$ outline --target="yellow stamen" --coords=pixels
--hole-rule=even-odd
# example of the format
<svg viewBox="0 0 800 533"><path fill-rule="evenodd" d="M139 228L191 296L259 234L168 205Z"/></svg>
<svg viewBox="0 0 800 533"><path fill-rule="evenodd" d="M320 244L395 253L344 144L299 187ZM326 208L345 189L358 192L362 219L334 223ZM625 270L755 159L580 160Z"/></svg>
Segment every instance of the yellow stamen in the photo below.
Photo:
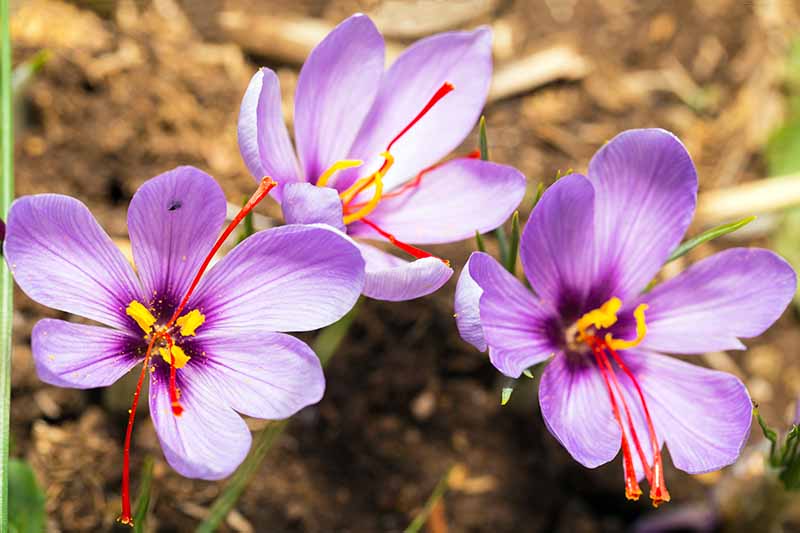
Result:
<svg viewBox="0 0 800 533"><path fill-rule="evenodd" d="M617 322L617 315L622 305L621 299L613 297L599 307L585 314L578 320L576 325L579 333L579 337L582 341L586 336L586 331L589 327L600 328L608 328Z"/></svg>
<svg viewBox="0 0 800 533"><path fill-rule="evenodd" d="M381 199L383 191L383 177L388 170L392 165L394 160L393 156L387 151L382 154L386 161L381 170L377 171L370 179L373 179L374 192L372 198L362 207L354 213L343 216L343 223L346 225L359 220L370 214L377 206ZM357 182L341 195L345 206L357 194L361 187L355 188L360 183ZM348 201L344 199L352 189L354 192L350 193Z"/></svg>
<svg viewBox="0 0 800 533"><path fill-rule="evenodd" d="M189 357L180 346L173 345L171 350L171 354L175 360L175 368L179 369L185 366L190 359L190 355ZM171 359L170 354L166 347L159 348L159 352L163 359L169 364L171 364Z"/></svg>
<svg viewBox="0 0 800 533"><path fill-rule="evenodd" d="M349 204L363 189L372 184L373 181L386 175L386 174L393 165L394 161L393 155L390 152L386 151L379 154L385 159L384 163L379 170L372 174L358 180L346 190L339 194L344 205Z"/></svg>
<svg viewBox="0 0 800 533"><path fill-rule="evenodd" d="M622 350L632 348L640 344L644 339L647 332L647 328L645 318L645 312L648 308L648 304L640 304L634 311L634 315L636 322L636 337L630 340L620 339L614 339L610 333L607 333L605 339L607 345L614 350Z"/></svg>
<svg viewBox="0 0 800 533"><path fill-rule="evenodd" d="M132 300L126 309L126 314L135 320L140 327L146 334L150 333L152 327L155 323L156 319L150 311L142 304L136 300Z"/></svg>
<svg viewBox="0 0 800 533"><path fill-rule="evenodd" d="M176 324L180 327L180 334L185 337L188 336L195 336L196 329L205 322L205 316L196 309L195 309L180 317L176 320Z"/></svg>
<svg viewBox="0 0 800 533"><path fill-rule="evenodd" d="M358 167L362 165L364 161L358 160L340 160L335 163L322 174L317 180L316 185L320 187L325 187L330 179L336 172L350 168Z"/></svg>

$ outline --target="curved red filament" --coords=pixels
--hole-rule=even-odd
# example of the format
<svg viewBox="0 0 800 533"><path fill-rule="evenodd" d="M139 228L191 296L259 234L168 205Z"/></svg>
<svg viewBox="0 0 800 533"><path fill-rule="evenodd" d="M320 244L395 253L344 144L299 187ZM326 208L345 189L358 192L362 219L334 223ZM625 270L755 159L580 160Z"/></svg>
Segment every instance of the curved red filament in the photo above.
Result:
<svg viewBox="0 0 800 533"><path fill-rule="evenodd" d="M390 233L385 231L373 222L365 218L361 219L361 221L369 226L395 246L400 249L418 259L430 257L435 257L430 253L399 240ZM446 265L451 266L448 260L436 257Z"/></svg>
<svg viewBox="0 0 800 533"><path fill-rule="evenodd" d="M170 367L169 390L172 411L175 416L179 416L184 412L179 400L180 395L177 387L176 362L172 349L174 342L169 332L184 309L212 259L223 243L250 211L251 212L256 206L278 184L269 177L264 177L255 192L217 240L198 270L190 286L169 320L163 327L153 333L145 354L142 368L134 395L129 415L123 451L123 465L121 499L122 512L117 520L121 523L133 527L133 518L131 513L130 494L130 451L134 419L143 383L156 341L160 339L166 342L170 357Z"/></svg>

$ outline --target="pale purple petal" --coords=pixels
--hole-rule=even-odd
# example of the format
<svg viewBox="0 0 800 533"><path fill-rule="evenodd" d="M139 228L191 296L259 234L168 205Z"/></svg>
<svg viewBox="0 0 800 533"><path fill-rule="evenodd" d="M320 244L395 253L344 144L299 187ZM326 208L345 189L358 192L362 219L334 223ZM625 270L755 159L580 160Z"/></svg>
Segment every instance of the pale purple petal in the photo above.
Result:
<svg viewBox="0 0 800 533"><path fill-rule="evenodd" d="M286 186L283 191L283 197L281 205L283 211L284 219L287 224L309 224L318 223L327 224L341 231L345 231L343 220L342 202L336 190L328 187L320 187L307 183L294 183Z"/></svg>
<svg viewBox="0 0 800 533"><path fill-rule="evenodd" d="M326 386L320 361L308 345L287 334L262 332L242 335L210 335L202 340L202 346L207 356L205 368L212 374L220 395L233 409L245 415L267 419L282 419L291 416L304 407L319 402Z"/></svg>
<svg viewBox="0 0 800 533"><path fill-rule="evenodd" d="M557 320L551 310L545 308L527 288L507 271L492 257L485 253L477 252L470 257L469 272L472 279L483 291L480 300L480 318L486 343L489 347L491 362L499 371L510 377L517 378L528 368L547 359L561 349L557 347L560 341Z"/></svg>
<svg viewBox="0 0 800 533"><path fill-rule="evenodd" d="M282 185L300 180L299 166L291 143L283 116L281 104L281 94L278 76L269 68L261 68L252 77L242 101L238 121L238 140L240 151L244 161L253 177L258 181L267 175Z"/></svg>
<svg viewBox="0 0 800 533"><path fill-rule="evenodd" d="M149 393L150 412L166 459L172 468L185 477L209 480L217 480L227 477L239 466L248 453L251 442L251 434L243 419L231 408L220 394L213 373L198 367L191 362L177 372L177 381L183 413L179 416L173 415L169 393L169 366L161 365L152 375Z"/></svg>
<svg viewBox="0 0 800 533"><path fill-rule="evenodd" d="M545 367L539 388L539 398L543 418L549 430L566 449L576 461L589 468L594 468L611 460L616 456L620 448L621 430L613 414L606 385L597 367L586 358L574 358L560 353Z"/></svg>
<svg viewBox="0 0 800 533"><path fill-rule="evenodd" d="M560 179L545 192L533 211L521 237L520 256L525 273L533 288L540 297L563 314L578 313L587 310L590 293L603 285L597 278L597 258L593 244L594 222L594 188L586 178L577 173ZM592 303L600 304L611 295L602 295Z"/></svg>
<svg viewBox="0 0 800 533"><path fill-rule="evenodd" d="M42 319L34 326L31 336L31 346L37 373L42 381L57 386L84 389L108 386L124 375L141 361L143 354L137 354L137 348L141 347L141 340L123 332L104 327L70 323L65 321L52 319Z"/></svg>
<svg viewBox="0 0 800 533"><path fill-rule="evenodd" d="M456 288L454 304L456 322L461 337L482 352L487 349L480 317L479 303L483 290L470 275L470 258L462 269Z"/></svg>
<svg viewBox="0 0 800 533"><path fill-rule="evenodd" d="M326 225L313 226L288 225L259 232L245 240L216 264L201 282L187 309L198 308L206 317L206 322L197 336L253 331L302 331L318 329L338 320L352 308L362 290L364 281L364 262L358 249L349 237Z"/></svg>
<svg viewBox="0 0 800 533"><path fill-rule="evenodd" d="M510 217L524 196L526 185L525 176L513 167L474 159L463 158L450 161L425 173L419 185L398 196L383 199L369 219L402 241L419 244L432 244L452 242L474 237L476 231L482 233L495 229ZM367 225L355 223L348 228L352 235L375 235Z"/></svg>
<svg viewBox="0 0 800 533"><path fill-rule="evenodd" d="M135 264L149 299L167 298L178 301L183 296L203 261L213 246L224 224L226 213L226 203L223 191L212 177L196 168L188 166L182 166L146 181L134 195L128 210L128 225Z"/></svg>
<svg viewBox="0 0 800 533"><path fill-rule="evenodd" d="M363 15L354 15L341 23L314 49L301 69L297 86L295 102L295 137L300 158L307 181L314 183L324 171L337 161L345 158L376 96L384 69L384 40L370 19Z"/></svg>
<svg viewBox="0 0 800 533"><path fill-rule="evenodd" d="M710 472L731 464L737 459L748 437L752 418L752 403L745 387L739 379L732 375L690 364L668 356L638 350L625 352L622 356L636 377L645 395L659 439L665 440L673 463L677 468L692 474Z"/></svg>
<svg viewBox="0 0 800 533"><path fill-rule="evenodd" d="M389 301L405 301L431 294L443 286L453 274L453 270L439 258L429 257L412 261L407 261L382 251L370 245L363 243L358 244L366 264L366 272L364 290L365 295L372 298Z"/></svg>
<svg viewBox="0 0 800 533"><path fill-rule="evenodd" d="M641 301L649 305L646 315L648 330L641 347L661 352L688 354L746 348L739 339L758 336L777 320L794 297L796 286L796 276L791 266L777 254L764 249L736 248L718 253L697 263L676 277L656 286L652 292L642 296Z"/></svg>
<svg viewBox="0 0 800 533"><path fill-rule="evenodd" d="M682 143L671 133L658 129L624 131L602 147L590 162L588 176L595 188L595 252L600 260L601 275L608 280L610 293L624 301L637 294L650 282L673 250L678 246L690 223L696 203L697 175L693 162Z"/></svg>
<svg viewBox="0 0 800 533"><path fill-rule="evenodd" d="M4 255L19 286L30 298L46 306L88 318L95 321L122 329L129 328L138 329L125 313L125 309L130 302L141 297L142 291L131 266L83 203L70 197L51 194L20 197L13 204L9 213Z"/></svg>
<svg viewBox="0 0 800 533"><path fill-rule="evenodd" d="M456 88L440 101L405 135L391 148L395 161L385 178L387 190L413 177L422 170L438 162L460 145L472 129L480 114L488 93L492 71L491 32L486 26L471 32L452 32L439 34L420 40L411 46L397 59L384 76L378 95L350 152L351 157L373 162L365 168L345 173L340 182L345 185L382 162L379 154L385 150L389 142L415 118L444 83L449 82Z"/></svg>

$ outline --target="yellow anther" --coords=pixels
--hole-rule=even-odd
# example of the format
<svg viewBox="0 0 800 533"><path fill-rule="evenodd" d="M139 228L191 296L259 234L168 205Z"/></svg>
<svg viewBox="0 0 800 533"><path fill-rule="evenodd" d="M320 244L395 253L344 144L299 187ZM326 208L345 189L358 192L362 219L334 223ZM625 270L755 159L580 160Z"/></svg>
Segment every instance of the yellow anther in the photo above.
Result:
<svg viewBox="0 0 800 533"><path fill-rule="evenodd" d="M393 155L390 152L386 151L380 154L385 160L380 169L374 173L358 180L346 190L339 194L344 205L348 204L364 189L378 179L382 179L393 165L394 159Z"/></svg>
<svg viewBox="0 0 800 533"><path fill-rule="evenodd" d="M388 151L381 154L387 162L382 166L382 169L378 171L370 178L374 187L374 192L372 198L364 205L354 213L346 215L342 218L345 225L346 225L363 218L370 214L377 206L381 199L383 191L383 178L385 174L392 165L394 161L393 157ZM343 199L343 202L346 206L361 189L361 186L356 187L359 183L357 182L341 195ZM352 189L353 191L347 200L344 199Z"/></svg>
<svg viewBox="0 0 800 533"><path fill-rule="evenodd" d="M187 355L181 347L173 344L171 350L171 354L175 360L175 368L179 369L185 366L191 357ZM172 364L170 353L166 348L162 347L159 348L159 352L162 357L168 364Z"/></svg>
<svg viewBox="0 0 800 533"><path fill-rule="evenodd" d="M126 309L126 314L135 320L136 322L145 333L149 334L153 325L155 324L156 319L150 311L142 304L136 300L132 300Z"/></svg>
<svg viewBox="0 0 800 533"><path fill-rule="evenodd" d="M648 304L639 304L634 311L634 315L636 322L636 337L630 340L620 339L614 339L610 333L607 333L605 339L607 345L614 350L622 350L632 348L640 344L644 339L647 332L647 328L645 318L645 312L648 308Z"/></svg>
<svg viewBox="0 0 800 533"><path fill-rule="evenodd" d="M330 179L336 172L350 168L358 167L362 165L364 161L358 160L340 160L335 163L322 174L317 180L316 185L320 187L325 187Z"/></svg>
<svg viewBox="0 0 800 533"><path fill-rule="evenodd" d="M608 328L617 322L617 315L622 305L621 299L613 297L599 307L583 315L576 323L580 339L584 340L586 331L589 327L600 328Z"/></svg>
<svg viewBox="0 0 800 533"><path fill-rule="evenodd" d="M185 337L188 336L195 336L196 329L205 322L205 316L196 309L195 309L180 317L176 320L176 324L180 327L180 334Z"/></svg>

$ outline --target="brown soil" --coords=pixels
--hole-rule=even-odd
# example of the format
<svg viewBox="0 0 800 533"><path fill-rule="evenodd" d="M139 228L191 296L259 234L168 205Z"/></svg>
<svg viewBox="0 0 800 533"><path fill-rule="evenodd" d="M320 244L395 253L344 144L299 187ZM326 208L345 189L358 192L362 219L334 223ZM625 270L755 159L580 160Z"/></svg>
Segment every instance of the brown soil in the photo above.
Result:
<svg viewBox="0 0 800 533"><path fill-rule="evenodd" d="M451 532L592 532L624 530L651 510L647 502L626 502L619 462L590 471L575 463L547 431L539 416L534 382L524 383L505 408L498 405L502 379L484 357L458 338L452 317L453 282L437 294L405 305L366 301L347 339L327 369L328 388L323 402L297 415L224 528L239 531L358 532L401 531L409 524L449 465L456 465L461 475L444 500L446 524ZM69 193L87 203L113 238L126 239L125 212L131 195L144 180L180 164L194 164L216 176L233 202L250 193L253 184L239 158L234 132L239 102L250 75L259 64L278 69L288 101L297 75L297 65L243 51L217 22L220 10L312 17L335 22L353 11L374 9L380 2L311 0L182 2L163 0L128 2L82 1L66 4L38 0L21 4L13 18L16 61L46 47L52 58L21 95L18 118L17 193ZM662 126L681 136L696 160L705 190L762 177L765 172L760 152L767 134L782 119L781 66L791 27L797 27L800 2L504 0L469 24L494 23L497 36L498 67L516 57L560 43L572 45L589 60L593 71L580 82L556 82L492 104L486 109L493 159L518 166L532 182L552 181L558 169L584 169L593 152L617 132L628 127ZM31 326L42 316L63 316L35 304L17 291L12 413L13 454L29 459L46 490L52 531L99 531L111 529L118 511L121 453L129 394L122 384L108 393L57 389L40 383L33 369L29 346ZM707 363L742 373L768 419L785 423L800 389L800 368L794 355L800 334L795 318L788 315L745 356L707 358ZM150 527L155 531L191 531L224 484L184 480L164 463L150 420L138 418L133 452L135 484L145 455L157 457ZM694 478L668 468L674 507L707 499L713 487L733 474ZM472 243L441 247L436 251L461 266ZM764 231L748 242L768 243ZM276 207L266 206L262 214L277 216Z"/></svg>

